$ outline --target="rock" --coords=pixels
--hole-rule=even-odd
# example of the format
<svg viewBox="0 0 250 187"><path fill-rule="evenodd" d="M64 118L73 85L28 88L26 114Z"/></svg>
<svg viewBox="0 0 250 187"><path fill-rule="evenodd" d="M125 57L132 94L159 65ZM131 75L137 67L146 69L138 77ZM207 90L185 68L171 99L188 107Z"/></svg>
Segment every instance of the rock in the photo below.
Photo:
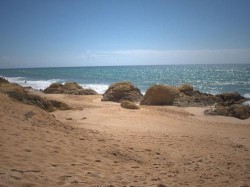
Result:
<svg viewBox="0 0 250 187"><path fill-rule="evenodd" d="M250 117L250 107L248 106L243 105L239 104L233 104L235 105L228 106L228 107L220 105L215 106L214 108L205 110L204 113L206 115L218 115L234 117L241 119L246 119Z"/></svg>
<svg viewBox="0 0 250 187"><path fill-rule="evenodd" d="M75 82L67 82L63 85L63 89L68 90L73 90L84 89L82 87Z"/></svg>
<svg viewBox="0 0 250 187"><path fill-rule="evenodd" d="M51 94L65 94L82 95L95 95L98 93L91 89L85 89L80 86L75 82L66 82L64 85L60 83L54 83L49 86L49 87L44 90L44 93Z"/></svg>
<svg viewBox="0 0 250 187"><path fill-rule="evenodd" d="M241 119L248 119L246 118L250 117L250 107L248 106L246 106L238 104L234 104L234 105L228 107L229 115L230 116L235 117Z"/></svg>
<svg viewBox="0 0 250 187"><path fill-rule="evenodd" d="M211 106L217 103L221 103L221 99L211 94L204 93L197 91L188 91L184 92L181 92L175 97L173 106L186 107L196 107Z"/></svg>
<svg viewBox="0 0 250 187"><path fill-rule="evenodd" d="M229 106L235 104L243 103L243 102L247 100L247 99L239 94L240 93L234 92L236 93L224 93L216 95L216 97L220 98L224 104L224 105Z"/></svg>
<svg viewBox="0 0 250 187"><path fill-rule="evenodd" d="M60 89L59 88L63 89L63 84L59 83L53 83L48 87L50 88Z"/></svg>
<svg viewBox="0 0 250 187"><path fill-rule="evenodd" d="M138 107L135 103L128 101L124 101L121 103L121 107L128 109L140 109L139 106Z"/></svg>
<svg viewBox="0 0 250 187"><path fill-rule="evenodd" d="M229 113L226 107L221 105L217 105L219 106L216 106L210 109L205 110L204 113L206 115L217 115L228 116L229 114Z"/></svg>
<svg viewBox="0 0 250 187"><path fill-rule="evenodd" d="M43 91L45 92L43 93L52 94L60 94L64 92L63 84L59 83L53 83Z"/></svg>
<svg viewBox="0 0 250 187"><path fill-rule="evenodd" d="M173 102L175 97L179 92L177 88L172 86L160 85L155 85L151 87L146 91L146 93L143 98L140 104L143 105L173 105Z"/></svg>
<svg viewBox="0 0 250 187"><path fill-rule="evenodd" d="M0 85L3 84L8 84L9 82L9 81L2 77L0 77Z"/></svg>
<svg viewBox="0 0 250 187"><path fill-rule="evenodd" d="M192 86L189 84L183 84L179 86L178 89L180 92L185 92L183 93L188 92L192 92L193 90L193 86Z"/></svg>
<svg viewBox="0 0 250 187"><path fill-rule="evenodd" d="M103 96L102 101L108 101L121 102L126 100L129 101L136 102L140 102L143 96L138 88L137 88L129 82L119 82L111 85L109 87L105 92Z"/></svg>

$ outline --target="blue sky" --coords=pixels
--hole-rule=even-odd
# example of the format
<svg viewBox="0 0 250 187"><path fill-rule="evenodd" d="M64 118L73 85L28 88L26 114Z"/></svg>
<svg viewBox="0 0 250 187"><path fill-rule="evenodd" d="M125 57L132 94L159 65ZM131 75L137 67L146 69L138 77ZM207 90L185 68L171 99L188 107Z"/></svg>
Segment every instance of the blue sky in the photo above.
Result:
<svg viewBox="0 0 250 187"><path fill-rule="evenodd" d="M173 64L228 63L250 63L250 0L150 0L60 0L0 0L0 68L37 67L77 66L116 65Z"/></svg>

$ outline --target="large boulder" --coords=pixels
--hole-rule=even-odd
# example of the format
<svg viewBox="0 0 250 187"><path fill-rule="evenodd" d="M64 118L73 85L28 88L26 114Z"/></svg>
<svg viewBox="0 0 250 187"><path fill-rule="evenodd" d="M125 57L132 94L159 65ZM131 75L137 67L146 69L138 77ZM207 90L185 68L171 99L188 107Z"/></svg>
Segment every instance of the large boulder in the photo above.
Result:
<svg viewBox="0 0 250 187"><path fill-rule="evenodd" d="M121 102L126 100L129 101L136 102L140 102L143 96L138 88L133 85L129 82L119 82L111 85L109 87L105 92L103 96L102 101L108 101Z"/></svg>
<svg viewBox="0 0 250 187"><path fill-rule="evenodd" d="M43 91L45 92L43 93L52 94L60 94L64 92L63 84L59 83L53 83Z"/></svg>
<svg viewBox="0 0 250 187"><path fill-rule="evenodd" d="M44 90L44 93L51 94L65 94L82 95L96 95L97 93L97 92L91 89L85 89L83 88L75 82L66 82L64 85L60 83L54 83L49 86L49 87Z"/></svg>
<svg viewBox="0 0 250 187"><path fill-rule="evenodd" d="M152 85L146 92L146 93L143 98L140 104L143 105L173 105L174 99L179 92L179 91L176 87L164 85Z"/></svg>
<svg viewBox="0 0 250 187"><path fill-rule="evenodd" d="M135 109L140 109L139 106L137 106L134 102L128 101L124 101L121 103L121 107L128 109L132 109L137 110Z"/></svg>
<svg viewBox="0 0 250 187"><path fill-rule="evenodd" d="M69 90L73 90L84 89L82 87L75 82L66 82L63 86L64 89Z"/></svg>

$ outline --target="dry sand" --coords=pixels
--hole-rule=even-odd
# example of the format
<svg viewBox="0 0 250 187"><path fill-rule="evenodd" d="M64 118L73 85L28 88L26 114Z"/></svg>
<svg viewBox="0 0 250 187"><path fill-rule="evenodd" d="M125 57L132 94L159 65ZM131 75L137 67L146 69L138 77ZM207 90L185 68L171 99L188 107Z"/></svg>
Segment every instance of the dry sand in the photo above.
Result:
<svg viewBox="0 0 250 187"><path fill-rule="evenodd" d="M101 102L101 96L46 95L38 93L43 96L65 102L74 108L71 110L48 113L36 107L22 104L15 101L0 93L0 186L139 186L157 186L161 184L167 186L250 186L250 120L240 120L235 118L207 116L203 115L204 108L183 108L164 106L158 107L154 106L142 106L140 110L130 110L122 108L118 103L108 102Z"/></svg>

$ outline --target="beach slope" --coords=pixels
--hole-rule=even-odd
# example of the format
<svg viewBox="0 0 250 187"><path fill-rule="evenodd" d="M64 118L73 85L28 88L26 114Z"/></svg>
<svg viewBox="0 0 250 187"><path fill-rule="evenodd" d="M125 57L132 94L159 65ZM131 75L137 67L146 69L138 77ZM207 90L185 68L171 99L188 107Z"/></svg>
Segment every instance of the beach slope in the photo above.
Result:
<svg viewBox="0 0 250 187"><path fill-rule="evenodd" d="M1 93L0 98L0 153L0 185L5 186L160 186L235 186L250 185L250 120L240 120L235 118L219 116L204 116L204 108L191 107L187 108L182 108L170 106L140 106L140 110L131 110L122 108L118 103L101 101L102 95L81 96L71 95L58 95L35 93L46 98L63 102L69 105L72 109L63 111L59 110L49 113L37 107L20 103Z"/></svg>

